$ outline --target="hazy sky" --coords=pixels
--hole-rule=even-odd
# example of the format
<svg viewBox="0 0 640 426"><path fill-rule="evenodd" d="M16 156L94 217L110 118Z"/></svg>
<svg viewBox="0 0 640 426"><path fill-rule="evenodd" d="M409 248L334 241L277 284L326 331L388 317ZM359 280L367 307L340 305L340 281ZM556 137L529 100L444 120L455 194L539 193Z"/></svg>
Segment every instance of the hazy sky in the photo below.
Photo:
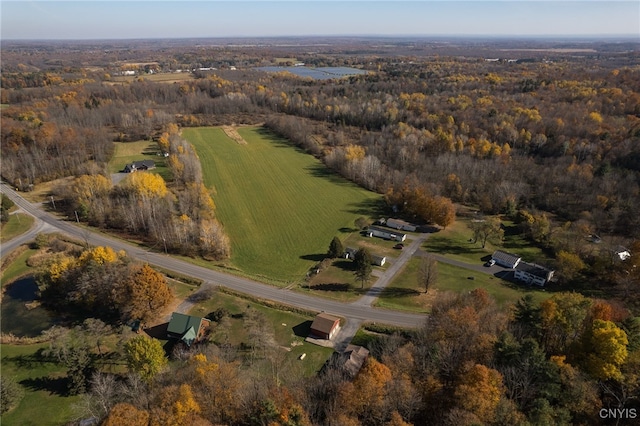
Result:
<svg viewBox="0 0 640 426"><path fill-rule="evenodd" d="M269 36L324 35L509 35L517 36L544 35L613 35L640 36L640 1L521 1L513 0L491 1L333 1L210 1L20 1L2 0L0 4L1 22L1 38L6 39L92 39Z"/></svg>

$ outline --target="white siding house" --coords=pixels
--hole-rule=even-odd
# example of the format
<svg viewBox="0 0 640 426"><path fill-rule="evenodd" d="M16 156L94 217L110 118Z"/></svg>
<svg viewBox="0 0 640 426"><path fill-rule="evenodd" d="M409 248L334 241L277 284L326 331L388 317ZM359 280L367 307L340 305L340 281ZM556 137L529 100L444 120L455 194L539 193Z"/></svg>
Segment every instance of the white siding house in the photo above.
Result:
<svg viewBox="0 0 640 426"><path fill-rule="evenodd" d="M521 257L517 255L498 250L493 253L492 258L495 262L497 264L504 267L513 269L518 265L521 260Z"/></svg>
<svg viewBox="0 0 640 426"><path fill-rule="evenodd" d="M395 231L391 229L379 228L380 227L369 226L366 232L369 237L373 237L373 236L390 240L393 240L401 242L406 240L406 234Z"/></svg>
<svg viewBox="0 0 640 426"><path fill-rule="evenodd" d="M528 284L534 284L542 287L553 277L554 271L550 270L538 265L524 262L520 262L515 268L514 274L515 278Z"/></svg>
<svg viewBox="0 0 640 426"><path fill-rule="evenodd" d="M386 222L386 226L396 229L411 232L415 232L417 228L418 227L414 225L405 221L398 219L389 218Z"/></svg>

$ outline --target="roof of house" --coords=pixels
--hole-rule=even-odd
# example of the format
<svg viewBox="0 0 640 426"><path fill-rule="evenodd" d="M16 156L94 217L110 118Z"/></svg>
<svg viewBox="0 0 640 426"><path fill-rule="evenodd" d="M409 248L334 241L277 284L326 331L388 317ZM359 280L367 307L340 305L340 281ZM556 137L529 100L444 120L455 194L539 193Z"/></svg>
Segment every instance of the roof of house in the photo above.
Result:
<svg viewBox="0 0 640 426"><path fill-rule="evenodd" d="M344 252L351 255L355 255L355 254L358 250L358 249L350 247L346 247L344 250Z"/></svg>
<svg viewBox="0 0 640 426"><path fill-rule="evenodd" d="M386 256L374 255L372 255L371 258L374 263L381 263L384 259L386 262Z"/></svg>
<svg viewBox="0 0 640 426"><path fill-rule="evenodd" d="M398 225L403 226L416 226L414 225L401 219L389 218L386 222L387 226L391 226L390 227Z"/></svg>
<svg viewBox="0 0 640 426"><path fill-rule="evenodd" d="M374 226L370 226L369 225L368 230L372 231L376 230L378 231L396 235L399 236L405 235L404 233L400 232L399 232L395 229L387 228L383 228Z"/></svg>
<svg viewBox="0 0 640 426"><path fill-rule="evenodd" d="M143 160L139 161L136 161L132 163L136 168L145 167L155 167L155 162L152 160Z"/></svg>
<svg viewBox="0 0 640 426"><path fill-rule="evenodd" d="M311 329L322 333L329 334L335 326L337 321L339 324L340 318L329 314L323 313L319 313L315 318L311 326Z"/></svg>
<svg viewBox="0 0 640 426"><path fill-rule="evenodd" d="M196 337L199 330L204 319L200 317L191 316L175 312L173 312L170 321L167 328L167 333L183 336L192 329L195 331Z"/></svg>
<svg viewBox="0 0 640 426"><path fill-rule="evenodd" d="M362 367L368 356L370 352L365 348L360 346L349 344L345 350L343 354L344 360L343 368L353 377L355 377Z"/></svg>
<svg viewBox="0 0 640 426"><path fill-rule="evenodd" d="M493 253L492 258L495 260L499 260L503 262L511 264L516 263L519 259L520 261L521 257L515 254L505 252L503 251L497 250Z"/></svg>
<svg viewBox="0 0 640 426"><path fill-rule="evenodd" d="M515 269L521 271L522 271L541 278L548 279L549 277L549 273L552 271L539 265L525 262L520 262Z"/></svg>

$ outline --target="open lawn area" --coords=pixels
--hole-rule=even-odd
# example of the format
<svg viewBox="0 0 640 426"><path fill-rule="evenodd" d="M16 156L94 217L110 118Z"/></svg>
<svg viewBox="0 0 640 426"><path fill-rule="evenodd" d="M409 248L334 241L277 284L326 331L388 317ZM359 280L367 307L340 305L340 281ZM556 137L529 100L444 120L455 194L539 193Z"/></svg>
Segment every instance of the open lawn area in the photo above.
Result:
<svg viewBox="0 0 640 426"><path fill-rule="evenodd" d="M197 305L189 312L190 315L205 316L214 311L221 308L226 309L229 314L219 327L216 322L212 322L211 340L220 345L226 342L237 348L250 343L249 334L249 324L253 315L260 319L260 325L267 335L272 334L277 353L282 357L281 361L291 378L314 375L318 371L334 351L330 348L326 348L304 342L309 332L314 317L268 307L250 300L221 292L216 292L212 298ZM298 360L299 356L303 353L307 354L304 360ZM268 371L266 364L263 371Z"/></svg>
<svg viewBox="0 0 640 426"><path fill-rule="evenodd" d="M499 245L495 245L488 242L484 250L480 241L472 243L473 232L470 227L470 219L458 219L455 223L445 229L431 235L424 245L425 250L436 253L465 262L479 264L487 261L495 250L501 250L516 254L522 257L524 261L545 264L550 260L542 250L533 243L527 240L518 229L517 225L510 221L503 221L503 228L505 232L504 241Z"/></svg>
<svg viewBox="0 0 640 426"><path fill-rule="evenodd" d="M365 294L378 278L372 275L370 280L362 287L361 283L356 280L355 273L355 267L352 260L344 259L334 259L330 265L322 269L320 273L316 275L312 275L309 281L300 285L300 291L308 292L312 295L347 302L355 301ZM373 270L382 273L382 268L373 266Z"/></svg>
<svg viewBox="0 0 640 426"><path fill-rule="evenodd" d="M31 256L37 252L37 250L25 248L26 247L19 247L12 253L19 253L14 259L8 258L3 262L0 278L3 287L21 276L31 273L33 269L28 266L27 261Z"/></svg>
<svg viewBox="0 0 640 426"><path fill-rule="evenodd" d="M514 303L526 294L531 294L536 302L541 302L553 294L536 289L531 289L522 284L513 283L488 274L481 273L438 262L438 277L437 284L425 296L423 288L419 288L417 284L418 269L422 259L415 257L408 262L402 273L398 274L395 278L383 292L376 305L380 307L421 312L428 312L437 292L442 291L450 291L459 292L468 291L478 288L483 288L501 305L506 305Z"/></svg>
<svg viewBox="0 0 640 426"><path fill-rule="evenodd" d="M231 265L249 275L260 278L266 278L284 283L300 282L311 267L323 258L333 237L337 235L343 238L354 229L354 220L360 216L375 217L382 200L380 196L349 182L327 169L321 162L261 127L239 127L238 132L248 144L240 144L229 138L221 128L188 128L183 130L183 136L194 145L201 161L206 186L213 190L218 216L231 240L232 250Z"/></svg>
<svg viewBox="0 0 640 426"><path fill-rule="evenodd" d="M114 154L108 165L108 169L110 173L118 173L128 164L135 161L150 160L154 161L156 168L149 171L158 174L166 181L171 180L171 174L167 166L165 157L157 155L160 150L156 143L152 141L137 141L135 142L114 142Z"/></svg>
<svg viewBox="0 0 640 426"><path fill-rule="evenodd" d="M8 241L13 238L26 232L30 229L34 222L34 218L32 216L20 213L17 213L9 215L9 221L2 226L1 233L0 242L4 242Z"/></svg>
<svg viewBox="0 0 640 426"><path fill-rule="evenodd" d="M58 425L65 424L74 418L72 404L79 402L80 396L66 396L66 368L40 355L40 350L46 348L48 343L31 345L12 345L6 344L0 345L1 354L2 378L11 377L24 388L24 396L19 405L11 411L2 416L0 422L4 426L24 426L31 425L35 426Z"/></svg>
<svg viewBox="0 0 640 426"><path fill-rule="evenodd" d="M189 81L194 79L193 75L189 72L185 72L181 73L167 73L145 74L133 76L112 76L111 81L106 83L131 83L140 79L153 82L173 84L179 82Z"/></svg>

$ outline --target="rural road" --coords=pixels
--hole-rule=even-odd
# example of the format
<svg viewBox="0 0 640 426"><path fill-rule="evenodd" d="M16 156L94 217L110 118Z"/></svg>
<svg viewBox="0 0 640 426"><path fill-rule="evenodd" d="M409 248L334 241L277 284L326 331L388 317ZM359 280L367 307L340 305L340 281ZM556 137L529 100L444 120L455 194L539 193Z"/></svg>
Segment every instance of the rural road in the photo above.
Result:
<svg viewBox="0 0 640 426"><path fill-rule="evenodd" d="M351 304L314 297L310 295L271 286L245 278L198 266L163 254L151 252L129 243L106 236L61 220L42 210L40 206L31 203L24 199L9 186L3 183L0 187L0 191L10 198L20 208L37 219L37 225L26 234L11 241L2 247L2 252L8 252L10 247L15 247L33 237L38 232L40 226L46 227L46 232L57 231L92 245L110 246L116 250L125 250L130 257L186 275L203 280L206 286L223 286L245 294L316 312L325 312L362 322L373 322L411 328L420 327L427 318L423 315L372 308L369 304Z"/></svg>

